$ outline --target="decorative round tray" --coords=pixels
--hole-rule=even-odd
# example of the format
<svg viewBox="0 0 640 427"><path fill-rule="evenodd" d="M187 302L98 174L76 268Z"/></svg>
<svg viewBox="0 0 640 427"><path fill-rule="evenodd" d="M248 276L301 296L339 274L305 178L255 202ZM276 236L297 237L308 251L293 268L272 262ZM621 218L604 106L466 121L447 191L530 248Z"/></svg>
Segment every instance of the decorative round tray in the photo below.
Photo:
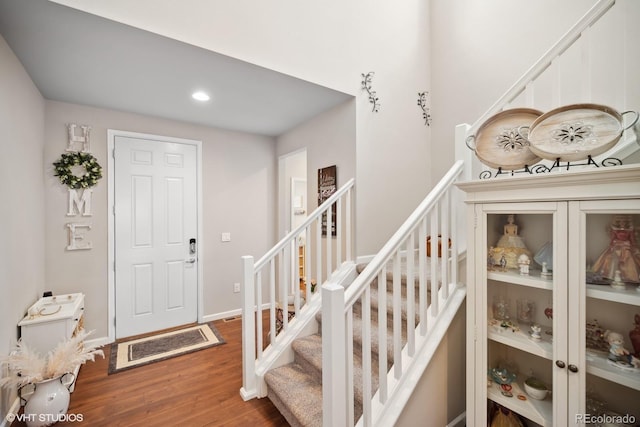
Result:
<svg viewBox="0 0 640 427"><path fill-rule="evenodd" d="M507 170L515 170L538 163L541 159L529 150L529 143L526 138L522 136L519 130L527 127L543 114L540 110L526 108L516 108L503 111L494 115L483 123L478 129L476 135L469 136L466 141L467 146L474 151L479 160L486 165L493 168L501 168ZM475 147L470 146L473 141Z"/></svg>
<svg viewBox="0 0 640 427"><path fill-rule="evenodd" d="M638 113L631 111L627 111L621 114L612 108L603 105L593 104L575 104L554 109L538 117L528 128L528 138L530 145L530 150L538 156L547 160L574 161L581 160L604 153L615 145L621 137L624 130L634 125L638 118ZM623 115L628 113L635 114L635 118L627 127L623 127Z"/></svg>

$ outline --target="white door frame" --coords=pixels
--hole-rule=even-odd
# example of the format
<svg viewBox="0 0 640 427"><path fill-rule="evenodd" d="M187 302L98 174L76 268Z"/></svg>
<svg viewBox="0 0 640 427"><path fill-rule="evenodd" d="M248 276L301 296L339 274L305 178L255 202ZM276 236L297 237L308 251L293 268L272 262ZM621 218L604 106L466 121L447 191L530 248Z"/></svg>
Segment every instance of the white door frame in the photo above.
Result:
<svg viewBox="0 0 640 427"><path fill-rule="evenodd" d="M198 231L197 235L198 247L197 278L197 318L199 323L203 323L203 273L204 247L202 194L202 142L198 140L193 140L133 132L107 129L107 147L108 151L107 172L108 196L108 322L108 333L110 342L115 341L115 318L115 235L114 231L115 213L115 200L114 149L116 136L144 139L150 139L163 142L184 144L196 146L197 166L196 178L197 186L197 201Z"/></svg>

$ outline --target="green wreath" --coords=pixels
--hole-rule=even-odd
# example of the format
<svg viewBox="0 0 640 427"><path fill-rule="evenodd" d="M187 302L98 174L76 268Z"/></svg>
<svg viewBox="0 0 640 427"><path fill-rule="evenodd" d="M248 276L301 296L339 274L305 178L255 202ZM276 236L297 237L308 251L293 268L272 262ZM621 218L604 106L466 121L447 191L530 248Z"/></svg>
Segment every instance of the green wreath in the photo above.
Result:
<svg viewBox="0 0 640 427"><path fill-rule="evenodd" d="M92 187L96 185L98 181L102 176L102 168L98 163L95 157L89 153L76 152L62 154L60 159L53 163L55 170L55 176L59 177L61 183L72 189L83 189ZM84 167L86 172L82 176L77 176L72 173L72 169L75 165Z"/></svg>

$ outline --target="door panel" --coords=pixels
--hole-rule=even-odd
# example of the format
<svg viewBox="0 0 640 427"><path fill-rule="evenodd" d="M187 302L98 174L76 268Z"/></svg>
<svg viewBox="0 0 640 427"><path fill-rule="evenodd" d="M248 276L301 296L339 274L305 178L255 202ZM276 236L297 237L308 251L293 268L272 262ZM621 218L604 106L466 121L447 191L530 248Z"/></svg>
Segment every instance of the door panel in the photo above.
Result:
<svg viewBox="0 0 640 427"><path fill-rule="evenodd" d="M197 318L197 254L189 253L189 240L197 237L197 149L194 145L173 143L133 137L116 136L114 145L115 195L115 246L116 338L125 337L195 322Z"/></svg>

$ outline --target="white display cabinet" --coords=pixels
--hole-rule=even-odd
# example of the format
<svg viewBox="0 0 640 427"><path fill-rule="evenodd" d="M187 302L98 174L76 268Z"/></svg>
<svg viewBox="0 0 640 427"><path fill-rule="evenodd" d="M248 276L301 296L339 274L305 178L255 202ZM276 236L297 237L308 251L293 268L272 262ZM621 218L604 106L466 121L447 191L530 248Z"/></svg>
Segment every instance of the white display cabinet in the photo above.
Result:
<svg viewBox="0 0 640 427"><path fill-rule="evenodd" d="M640 164L535 175L519 176L460 183L459 187L467 193L468 215L467 372L467 425L488 425L491 409L497 404L518 414L528 426L585 425L585 417L606 414L613 417L628 415L627 420L635 418L634 425L640 421L640 368L609 360L609 346L600 332L594 341L594 326L623 334L623 347L634 353L629 332L634 329L634 316L640 313L640 291L638 277L623 280L618 285L592 271L594 264L610 246L612 223L620 218L634 223L636 239L640 238ZM534 377L551 390L543 400L534 399L524 389L524 379ZM542 252L552 254L544 275L537 254ZM522 252L526 254L530 263L516 264ZM503 387L494 380L509 382L512 374L516 376L513 382Z"/></svg>

